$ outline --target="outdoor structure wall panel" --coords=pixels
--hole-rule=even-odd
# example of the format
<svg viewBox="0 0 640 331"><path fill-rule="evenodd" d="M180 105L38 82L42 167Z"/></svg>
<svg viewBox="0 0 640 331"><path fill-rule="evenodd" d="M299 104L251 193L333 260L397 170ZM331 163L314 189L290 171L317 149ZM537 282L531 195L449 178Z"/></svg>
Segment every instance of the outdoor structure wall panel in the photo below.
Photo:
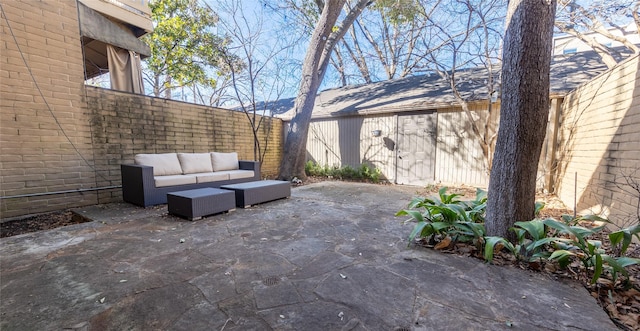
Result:
<svg viewBox="0 0 640 331"><path fill-rule="evenodd" d="M485 161L479 141L473 131L467 114L459 107L438 110L438 130L436 148L436 181L446 184L461 184L484 187L488 186L489 178ZM485 129L483 120L488 112L486 102L478 104L470 104L469 108L481 131ZM491 122L489 127L492 132L496 129L498 120L499 104L493 104Z"/></svg>
<svg viewBox="0 0 640 331"><path fill-rule="evenodd" d="M394 161L395 155L395 121L393 116L369 116L365 117L343 117L332 120L321 120L313 121L310 126L307 144L307 158L322 166L340 167L349 165L356 168L363 164L380 170L384 178L392 182L395 180L395 165ZM374 137L372 132L379 129L382 134L378 137Z"/></svg>
<svg viewBox="0 0 640 331"><path fill-rule="evenodd" d="M637 206L640 193L633 190L627 184L628 179L640 184L640 108L634 98L640 89L640 84L638 80L639 58L636 56L625 61L569 94L565 97L558 150L557 194L569 206L573 206L575 199L579 213L601 213L620 225L638 219ZM573 192L577 189L577 197Z"/></svg>

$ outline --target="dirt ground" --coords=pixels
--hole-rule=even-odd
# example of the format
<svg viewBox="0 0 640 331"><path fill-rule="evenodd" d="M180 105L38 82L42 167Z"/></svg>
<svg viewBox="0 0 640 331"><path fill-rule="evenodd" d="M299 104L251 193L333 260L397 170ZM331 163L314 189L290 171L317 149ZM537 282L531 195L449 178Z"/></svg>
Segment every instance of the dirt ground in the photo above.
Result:
<svg viewBox="0 0 640 331"><path fill-rule="evenodd" d="M59 211L36 215L14 220L6 221L0 223L0 238L9 237L17 235L39 231L52 229L64 226L82 223L92 221L76 214L69 210L62 210L64 211Z"/></svg>

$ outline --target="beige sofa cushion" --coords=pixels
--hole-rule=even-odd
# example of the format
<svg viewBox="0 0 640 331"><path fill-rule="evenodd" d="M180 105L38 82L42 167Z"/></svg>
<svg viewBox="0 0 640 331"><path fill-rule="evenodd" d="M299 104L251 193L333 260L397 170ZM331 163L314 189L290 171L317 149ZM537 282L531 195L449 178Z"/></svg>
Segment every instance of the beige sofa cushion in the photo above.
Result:
<svg viewBox="0 0 640 331"><path fill-rule="evenodd" d="M179 153L177 154L183 173L185 174L208 173L213 171L210 153Z"/></svg>
<svg viewBox="0 0 640 331"><path fill-rule="evenodd" d="M168 176L155 176L154 179L156 187L162 187L180 185L191 184L195 184L197 181L196 176L192 175L170 175Z"/></svg>
<svg viewBox="0 0 640 331"><path fill-rule="evenodd" d="M238 157L236 152L227 153L211 152L211 160L213 171L235 170L239 169Z"/></svg>
<svg viewBox="0 0 640 331"><path fill-rule="evenodd" d="M254 176L254 171L252 170L231 170L227 171L223 171L222 173L228 174L230 180L244 178L249 178Z"/></svg>
<svg viewBox="0 0 640 331"><path fill-rule="evenodd" d="M153 167L153 175L156 176L179 175L182 174L182 169L178 158L176 153L164 153L162 154L137 154L134 158L135 164L149 166Z"/></svg>
<svg viewBox="0 0 640 331"><path fill-rule="evenodd" d="M197 183L201 183L218 181L229 180L229 174L225 172L210 172L206 173L201 173L193 174L197 179Z"/></svg>

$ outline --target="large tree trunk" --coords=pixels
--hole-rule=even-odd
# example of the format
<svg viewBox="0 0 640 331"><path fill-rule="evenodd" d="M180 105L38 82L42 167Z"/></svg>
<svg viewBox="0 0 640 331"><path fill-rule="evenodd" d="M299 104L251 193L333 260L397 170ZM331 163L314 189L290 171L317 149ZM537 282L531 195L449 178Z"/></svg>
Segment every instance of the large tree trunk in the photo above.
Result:
<svg viewBox="0 0 640 331"><path fill-rule="evenodd" d="M300 88L294 105L295 115L290 122L284 147L283 158L281 162L279 179L290 180L294 177L302 179L306 178L304 166L306 159L306 145L308 132L316 95L330 61L330 57L336 44L343 36L369 2L369 0L360 0L349 12L336 32L332 32L344 4L346 0L326 0L320 17L312 35L302 67L302 76Z"/></svg>
<svg viewBox="0 0 640 331"><path fill-rule="evenodd" d="M504 41L502 77L502 85L506 87L503 94L499 129L489 186L486 221L487 234L513 239L513 234L508 230L515 222L531 220L534 216L536 178L538 163L545 134L549 108L549 79L554 19L557 0L511 0L508 7L506 32Z"/></svg>
<svg viewBox="0 0 640 331"><path fill-rule="evenodd" d="M309 126L317 92L321 82L321 78L318 73L322 55L326 44L333 27L340 13L345 0L327 0L325 4L321 15L312 35L303 64L300 88L294 105L295 115L290 122L284 147L284 153L281 165L279 178L289 180L294 177L305 178L304 165L306 157L306 144Z"/></svg>

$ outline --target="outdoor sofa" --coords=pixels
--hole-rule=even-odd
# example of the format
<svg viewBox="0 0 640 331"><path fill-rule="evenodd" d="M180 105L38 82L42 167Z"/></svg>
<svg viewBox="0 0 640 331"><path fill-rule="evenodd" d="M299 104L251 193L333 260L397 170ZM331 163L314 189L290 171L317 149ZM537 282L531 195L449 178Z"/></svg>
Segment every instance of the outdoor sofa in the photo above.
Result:
<svg viewBox="0 0 640 331"><path fill-rule="evenodd" d="M130 203L144 207L167 203L167 193L208 187L217 188L224 185L256 181L260 180L260 163L256 161L246 161L238 160L237 153L224 153L213 152L209 153L173 153L151 154L136 154L134 160L135 164L122 164L121 169L123 200Z"/></svg>

